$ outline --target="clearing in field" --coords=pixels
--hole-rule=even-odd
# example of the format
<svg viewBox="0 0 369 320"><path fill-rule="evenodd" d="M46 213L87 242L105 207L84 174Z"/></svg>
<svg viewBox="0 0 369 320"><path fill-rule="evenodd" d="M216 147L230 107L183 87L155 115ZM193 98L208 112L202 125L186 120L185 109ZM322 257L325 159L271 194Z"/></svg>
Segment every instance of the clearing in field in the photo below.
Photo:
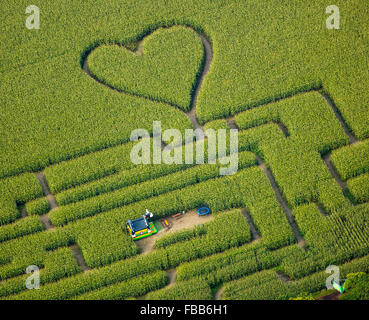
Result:
<svg viewBox="0 0 369 320"><path fill-rule="evenodd" d="M146 253L154 249L155 241L161 237L161 236L185 229L191 229L197 226L201 226L205 223L210 221L213 219L213 215L200 216L194 211L189 211L184 214L177 217L170 216L166 218L169 224L169 228L162 227L162 229L157 231L159 232L152 236L141 239L135 242L141 253ZM160 224L158 220L155 225Z"/></svg>

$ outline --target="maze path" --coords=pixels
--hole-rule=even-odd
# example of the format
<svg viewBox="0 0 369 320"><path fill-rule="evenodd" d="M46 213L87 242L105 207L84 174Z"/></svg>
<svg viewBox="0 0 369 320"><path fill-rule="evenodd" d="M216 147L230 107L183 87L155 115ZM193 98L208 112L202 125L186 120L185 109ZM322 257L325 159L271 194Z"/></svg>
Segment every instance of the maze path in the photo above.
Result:
<svg viewBox="0 0 369 320"><path fill-rule="evenodd" d="M199 33L197 33L201 40L203 44L204 49L205 61L196 85L194 93L192 98L190 111L187 114L195 130L199 128L203 130L203 128L199 123L196 114L196 108L198 96L199 93L203 82L205 77L209 71L213 57L213 51L211 43L209 42L205 36Z"/></svg>
<svg viewBox="0 0 369 320"><path fill-rule="evenodd" d="M331 108L340 124L349 140L350 145L358 143L358 141L355 137L351 132L341 116L339 111L332 99L328 94L321 90L320 92L327 102L328 104ZM351 203L352 204L353 204L351 199L347 196L346 192L347 188L347 184L346 182L341 180L338 175L333 166L331 159L331 151L330 153L324 156L323 159L326 165L329 170L332 177L334 178L341 188L343 193L348 199Z"/></svg>
<svg viewBox="0 0 369 320"><path fill-rule="evenodd" d="M342 118L340 122L342 124L343 123L343 126L345 130L345 132L349 132L348 131L347 127L346 127L342 121ZM335 172L331 170L331 174L333 172ZM336 179L337 181L337 176L335 177ZM335 114L337 114L336 111Z"/></svg>
<svg viewBox="0 0 369 320"><path fill-rule="evenodd" d="M296 239L297 239L299 245L304 247L304 242L301 236L296 223L294 220L293 213L284 200L278 187L276 183L273 175L270 169L268 169L264 162L259 156L255 154L256 160L257 158L258 165L263 171L269 180L271 187L272 187L278 201L286 215L289 223ZM236 123L233 119L229 119L227 122L230 128L231 129L235 129L239 130L239 129ZM285 126L279 126L284 135L286 132Z"/></svg>
<svg viewBox="0 0 369 320"><path fill-rule="evenodd" d="M48 202L51 209L52 210L56 209L58 206L55 198L50 191L46 178L42 171L36 174L36 177L40 183L43 192ZM44 225L46 230L55 228L55 227L51 222L49 218L49 213L46 214L40 217L41 220Z"/></svg>
<svg viewBox="0 0 369 320"><path fill-rule="evenodd" d="M337 182L341 189L343 194L347 197L349 201L353 204L350 198L348 197L347 196L346 191L347 187L347 183L346 182L341 180L335 170L332 163L331 158L331 154L328 154L323 157L323 160L328 168L331 175L335 180Z"/></svg>
<svg viewBox="0 0 369 320"><path fill-rule="evenodd" d="M78 263L78 264L81 268L83 272L90 270L90 268L89 268L84 260L83 256L78 245L74 245L72 246L71 247L72 251Z"/></svg>
<svg viewBox="0 0 369 320"><path fill-rule="evenodd" d="M324 92L324 90L321 90L319 91L326 101L331 108L344 131L349 140L349 144L354 144L358 142L356 138L349 129L347 125L343 119L338 109L333 100L328 94L329 93Z"/></svg>
<svg viewBox="0 0 369 320"><path fill-rule="evenodd" d="M261 236L260 235L257 231L250 215L247 211L246 208L241 208L241 212L245 218L247 222L249 225L252 235L252 241L260 239Z"/></svg>
<svg viewBox="0 0 369 320"><path fill-rule="evenodd" d="M28 214L27 213L25 206L24 205L21 209L21 216L22 218L26 218Z"/></svg>
<svg viewBox="0 0 369 320"><path fill-rule="evenodd" d="M270 169L268 169L259 156L256 156L259 164L259 167L263 170L267 177L272 187L276 197L278 201L286 215L289 223L294 234L300 246L304 246L304 242L302 237L301 236L296 223L294 219L293 213L284 200L280 191L275 181L275 179Z"/></svg>

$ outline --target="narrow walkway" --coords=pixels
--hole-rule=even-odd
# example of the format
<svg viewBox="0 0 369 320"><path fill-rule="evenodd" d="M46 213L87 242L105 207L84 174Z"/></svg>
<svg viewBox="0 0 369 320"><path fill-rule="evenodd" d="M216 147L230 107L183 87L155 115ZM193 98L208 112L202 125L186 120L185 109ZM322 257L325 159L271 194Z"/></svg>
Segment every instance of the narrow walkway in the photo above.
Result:
<svg viewBox="0 0 369 320"><path fill-rule="evenodd" d="M26 210L26 208L24 205L22 206L20 212L21 210L21 217L24 218L28 216L28 214Z"/></svg>
<svg viewBox="0 0 369 320"><path fill-rule="evenodd" d="M169 283L166 288L172 287L175 284L176 280L177 272L176 268L172 269L166 271L167 276L169 279Z"/></svg>
<svg viewBox="0 0 369 320"><path fill-rule="evenodd" d="M343 129L349 140L349 144L353 144L358 142L354 135L351 132L351 131L346 124L343 119L339 111L334 102L329 95L322 90L319 90L320 93L324 98L327 102L328 104L331 108L340 124Z"/></svg>
<svg viewBox="0 0 369 320"><path fill-rule="evenodd" d="M297 225L294 218L292 211L288 206L281 194L279 188L276 183L273 175L270 169L266 166L261 158L256 154L255 155L259 167L263 170L269 180L271 186L275 194L277 199L281 206L286 216L299 246L304 247L305 245L305 241L301 236ZM227 120L229 127L233 129L239 129L233 118Z"/></svg>
<svg viewBox="0 0 369 320"><path fill-rule="evenodd" d="M204 131L202 126L200 124L196 115L196 109L198 96L204 79L208 72L209 72L211 63L213 56L212 46L211 45L204 35L197 33L198 36L202 42L204 50L205 59L201 73L200 77L198 78L194 93L191 101L190 110L187 114L191 122L194 129L200 129Z"/></svg>
<svg viewBox="0 0 369 320"><path fill-rule="evenodd" d="M258 163L258 165L264 172L269 180L270 183L275 194L277 199L286 215L287 218L295 237L297 241L300 246L304 246L304 241L300 234L298 227L296 223L291 209L290 209L285 201L282 196L276 183L273 175L270 169L268 168L267 167L259 156L255 155Z"/></svg>
<svg viewBox="0 0 369 320"><path fill-rule="evenodd" d="M48 214L46 214L41 216L40 215L40 219L44 226L46 230L52 229L56 228L55 227L51 222L49 218Z"/></svg>
<svg viewBox="0 0 369 320"><path fill-rule="evenodd" d="M290 136L289 132L287 128L283 123L279 121L278 123L277 121L277 124L279 128L285 136L285 137L289 137Z"/></svg>
<svg viewBox="0 0 369 320"><path fill-rule="evenodd" d="M38 172L36 176L40 183L43 192L46 197L47 200L52 211L53 210L58 208L57 202L54 196L51 192L49 187L45 176L43 172ZM70 246L72 252L76 259L78 264L81 268L83 272L90 270L87 265L80 250L80 249L77 244ZM44 225L46 230L54 229L55 227L51 222L49 218L49 214L45 214L40 217L40 219Z"/></svg>
<svg viewBox="0 0 369 320"><path fill-rule="evenodd" d="M38 172L37 174L36 172L36 177L38 180L41 186L43 192L48 202L51 209L52 210L58 208L57 203L55 198L51 193L45 176L43 172ZM46 230L53 229L55 228L53 224L51 222L49 218L49 214L48 213L39 217L44 226Z"/></svg>
<svg viewBox="0 0 369 320"><path fill-rule="evenodd" d="M323 296L316 299L317 300L339 300L339 297L343 295L337 291L328 295Z"/></svg>
<svg viewBox="0 0 369 320"><path fill-rule="evenodd" d="M352 204L351 200L350 199L346 194L347 184L345 181L342 181L336 172L334 168L333 164L331 160L331 154L327 154L322 158L330 173L332 177L333 177L340 187L342 191L342 192L350 202Z"/></svg>
<svg viewBox="0 0 369 320"><path fill-rule="evenodd" d="M70 247L76 259L78 264L81 268L83 272L90 270L90 269L87 265L85 261L78 245L76 244Z"/></svg>
<svg viewBox="0 0 369 320"><path fill-rule="evenodd" d="M336 118L339 122L347 137L349 141L349 145L353 145L359 142L352 133L343 119L339 111L331 97L326 93L321 90L320 92L331 108ZM347 195L347 183L341 180L336 171L331 160L331 152L322 157L322 158L330 173L332 177L333 177L340 187L344 196L348 199L351 204L354 205L351 199Z"/></svg>
<svg viewBox="0 0 369 320"><path fill-rule="evenodd" d="M221 288L223 287L219 288L215 294L215 300L221 300L221 297L223 292L223 288Z"/></svg>
<svg viewBox="0 0 369 320"><path fill-rule="evenodd" d="M319 210L323 217L327 217L328 215L323 208L319 203L315 203L316 206L318 210Z"/></svg>
<svg viewBox="0 0 369 320"><path fill-rule="evenodd" d="M171 287L175 284L177 273L176 267L172 269L166 270L166 274L169 280L168 286L167 284L164 288L161 289L166 289ZM147 294L144 295L135 297L136 300L146 300Z"/></svg>
<svg viewBox="0 0 369 320"><path fill-rule="evenodd" d="M229 118L226 120L228 125L230 129L234 129L239 130L239 129L236 123L234 118Z"/></svg>
<svg viewBox="0 0 369 320"><path fill-rule="evenodd" d="M55 197L51 194L46 178L43 172L40 172L36 174L36 178L38 179L41 186L43 192L46 197L47 200L51 209L54 209L58 207Z"/></svg>
<svg viewBox="0 0 369 320"><path fill-rule="evenodd" d="M291 281L288 276L285 275L280 272L276 272L278 277L285 283L287 284L291 282Z"/></svg>
<svg viewBox="0 0 369 320"><path fill-rule="evenodd" d="M260 157L256 155L259 167L263 170L268 178L273 189L276 195L277 199L285 213L287 217L292 229L295 236L299 244L300 245L304 246L304 241L301 236L294 218L292 211L284 200L275 181L274 177L270 169L269 170ZM341 115L338 109L329 95L324 92L321 87L318 91L326 101L331 108L336 118L339 122L347 137L350 145L355 144L359 142L352 133L346 124ZM330 153L322 157L322 158L328 169L332 177L333 177L340 187L344 196L353 204L351 200L347 195L346 191L347 187L347 183L341 180L335 170L331 160L331 153ZM232 129L239 129L233 117L227 119L228 126ZM284 124L280 122L277 124L287 138L289 135L288 130ZM321 208L318 204L317 207L323 216L327 216L322 207Z"/></svg>
<svg viewBox="0 0 369 320"><path fill-rule="evenodd" d="M255 227L251 217L245 208L242 208L241 211L242 214L245 218L250 228L250 229L252 236L252 240L256 240L260 239L261 236L258 233Z"/></svg>

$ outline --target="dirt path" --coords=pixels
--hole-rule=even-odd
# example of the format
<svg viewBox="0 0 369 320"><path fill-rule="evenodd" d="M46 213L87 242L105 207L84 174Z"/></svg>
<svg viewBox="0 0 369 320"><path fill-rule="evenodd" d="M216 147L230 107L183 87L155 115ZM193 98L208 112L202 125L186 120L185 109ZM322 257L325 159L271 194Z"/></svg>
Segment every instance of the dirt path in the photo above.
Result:
<svg viewBox="0 0 369 320"><path fill-rule="evenodd" d="M294 218L292 211L284 200L278 186L270 169L265 165L260 157L256 155L259 167L263 170L268 178L273 189L275 193L276 197L287 217L290 225L299 245L304 246L305 244L303 239L301 236ZM355 144L360 143L351 132L350 130L344 121L338 109L335 105L332 99L321 89L319 90L313 90L320 93L324 98L328 104L331 108L336 118L339 122L349 140L349 144ZM331 153L330 153L322 157L322 158L328 169L332 177L334 178L341 188L342 192L347 199L353 204L350 198L346 196L347 183L344 181L342 181L336 172L333 165L331 161ZM239 129L233 117L227 119L228 126L232 129ZM289 134L287 127L283 123L279 122L277 124L287 138ZM324 217L326 214L322 208L317 204L319 210Z"/></svg>
<svg viewBox="0 0 369 320"><path fill-rule="evenodd" d="M285 137L289 137L289 135L290 135L288 130L286 126L281 122L279 122L281 121L277 122L277 124L279 128L285 136Z"/></svg>
<svg viewBox="0 0 369 320"><path fill-rule="evenodd" d="M323 217L327 217L328 215L323 208L319 203L315 203L318 210L319 210Z"/></svg>
<svg viewBox="0 0 369 320"><path fill-rule="evenodd" d="M337 291L333 293L325 296L320 297L316 300L338 300L341 295L338 291Z"/></svg>
<svg viewBox="0 0 369 320"><path fill-rule="evenodd" d="M51 209L54 209L58 207L57 201L56 200L53 194L51 194L46 178L42 171L36 174L36 178L38 179L41 186L43 192L46 197L47 200Z"/></svg>
<svg viewBox="0 0 369 320"><path fill-rule="evenodd" d="M46 230L54 229L55 227L51 222L49 218L48 214L47 214L40 216L40 219L44 226Z"/></svg>
<svg viewBox="0 0 369 320"><path fill-rule="evenodd" d="M349 145L353 145L359 143L360 143L352 133L343 119L341 115L332 98L326 93L322 90L319 91L324 98L328 104L331 108L336 118L339 122L347 137L349 141ZM333 164L331 160L331 152L323 157L322 158L330 173L332 177L333 177L340 187L344 196L348 199L352 206L354 204L351 199L347 195L346 191L347 189L347 185L346 181L342 181L334 168Z"/></svg>
<svg viewBox="0 0 369 320"><path fill-rule="evenodd" d="M208 72L209 72L213 56L213 52L212 47L210 43L203 34L197 33L197 34L202 42L204 49L205 60L199 78L198 78L194 93L191 101L190 110L187 114L195 130L196 129L202 129L204 128L200 125L196 115L196 109L198 96L203 83L204 79Z"/></svg>
<svg viewBox="0 0 369 320"><path fill-rule="evenodd" d="M167 276L169 279L169 283L167 287L166 288L172 287L175 283L177 274L177 272L175 268L173 269L167 270L166 272Z"/></svg>
<svg viewBox="0 0 369 320"><path fill-rule="evenodd" d="M78 264L81 268L83 272L90 270L87 265L80 250L79 246L75 244L76 245L74 245L70 247L76 259Z"/></svg>
<svg viewBox="0 0 369 320"><path fill-rule="evenodd" d="M52 210L56 209L58 206L55 198L51 193L45 176L43 172L38 172L37 174L36 172L36 177L38 180L41 186L43 192L48 202L51 209ZM46 230L53 229L56 227L50 222L49 215L48 213L39 217L44 226Z"/></svg>
<svg viewBox="0 0 369 320"><path fill-rule="evenodd" d="M351 132L351 131L346 124L343 119L340 113L333 100L328 94L321 90L319 92L324 98L328 104L331 108L344 131L349 140L349 144L354 144L358 142L354 135Z"/></svg>
<svg viewBox="0 0 369 320"><path fill-rule="evenodd" d="M275 181L274 177L271 171L264 163L260 157L256 155L259 167L263 170L269 180L271 186L275 194L277 199L286 215L287 218L295 237L296 238L299 245L303 247L305 243L303 239L300 234L299 230L294 218L292 211L287 204L283 198L278 186L277 185Z"/></svg>
<svg viewBox="0 0 369 320"><path fill-rule="evenodd" d="M227 123L230 129L232 129L239 130L239 129L236 123L234 118L230 118L226 120Z"/></svg>
<svg viewBox="0 0 369 320"><path fill-rule="evenodd" d="M48 202L51 209L50 211L58 208L58 205L56 200L54 196L50 191L46 178L42 171L36 174L36 177L39 181L43 192ZM76 259L78 264L81 268L83 272L90 270L85 262L82 254L77 244L70 246L72 252ZM39 217L44 226L46 230L56 229L55 228L55 227L51 222L49 218L49 213L46 214Z"/></svg>
<svg viewBox="0 0 369 320"><path fill-rule="evenodd" d="M288 284L288 283L292 282L291 281L288 276L285 275L280 272L277 272L277 275L279 279L283 281L283 282Z"/></svg>
<svg viewBox="0 0 369 320"><path fill-rule="evenodd" d="M287 204L283 198L278 186L277 185L271 170L267 167L263 161L259 156L255 154L256 159L259 167L263 170L266 175L275 194L277 199L281 206L287 218L296 239L300 247L304 247L305 243L303 239L300 234L299 230L294 218L292 211ZM237 125L234 120L231 118L226 121L231 129L239 129Z"/></svg>
<svg viewBox="0 0 369 320"><path fill-rule="evenodd" d="M169 280L169 281L168 285L161 289L166 289L172 287L175 283L177 274L177 270L174 268L175 269L170 269L166 271L166 274ZM147 298L147 294L140 296L134 298L137 300L146 300Z"/></svg>
<svg viewBox="0 0 369 320"><path fill-rule="evenodd" d="M24 205L22 206L20 212L21 210L21 217L24 218L28 216L28 214L26 210L26 208Z"/></svg>
<svg viewBox="0 0 369 320"><path fill-rule="evenodd" d="M256 229L250 215L249 214L245 208L243 208L242 207L241 212L245 218L250 228L252 235L252 240L257 240L261 237L256 230Z"/></svg>
<svg viewBox="0 0 369 320"><path fill-rule="evenodd" d="M155 249L154 248L155 240L160 236L158 235L162 233L162 230L155 235L151 236L135 241L137 248L139 248L140 254L145 254Z"/></svg>
<svg viewBox="0 0 369 320"><path fill-rule="evenodd" d="M223 291L222 286L220 289L219 288L215 294L215 298L214 296L215 300L221 300L221 298Z"/></svg>
<svg viewBox="0 0 369 320"><path fill-rule="evenodd" d="M170 229L166 229L160 230L157 234L135 241L136 246L140 249L141 253L144 254L154 250L155 241L164 235L181 230L185 229L192 228L197 225L203 224L212 220L215 217L211 214L203 216L199 216L195 211L186 212L180 219L169 217L165 219L170 223L171 227Z"/></svg>
<svg viewBox="0 0 369 320"><path fill-rule="evenodd" d="M344 195L346 196L346 190L347 186L346 182L342 181L336 172L334 168L333 164L331 160L331 154L328 154L323 157L323 160L327 167L331 175L336 181L341 188ZM348 198L350 201L350 202L352 201Z"/></svg>

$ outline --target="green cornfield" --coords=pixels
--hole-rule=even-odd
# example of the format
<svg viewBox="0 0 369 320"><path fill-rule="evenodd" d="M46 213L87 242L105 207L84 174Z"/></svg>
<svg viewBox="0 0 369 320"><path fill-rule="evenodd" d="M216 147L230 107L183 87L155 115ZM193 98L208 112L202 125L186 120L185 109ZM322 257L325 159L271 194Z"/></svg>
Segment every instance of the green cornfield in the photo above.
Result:
<svg viewBox="0 0 369 320"><path fill-rule="evenodd" d="M0 111L0 300L121 300L130 299L165 300L286 300L325 290L326 268L331 265L339 265L342 278L351 273L369 271L369 2L360 0L334 1L340 12L340 29L329 29L326 24L328 0L303 1L293 0L156 0L79 0L37 1L40 21L39 30L26 27L28 1L1 0ZM209 136L196 143L185 141L171 150L173 154L187 143L195 155L205 147L204 163L185 163L185 155L181 154L182 163L134 164L130 155L137 141L132 141L132 130L141 129L148 131L150 145L154 145L153 121L160 121L162 130L176 129L184 136L187 129L224 131L227 138L238 129L237 172L231 175L219 174L229 156L222 155L218 141L214 162L206 148L212 145ZM126 222L141 217L148 208L157 222L168 220L173 228L135 242L127 231ZM40 269L40 290L28 290L26 268L34 264ZM196 209L203 206L210 208L210 215L196 216ZM162 139L163 150L172 141Z"/></svg>

